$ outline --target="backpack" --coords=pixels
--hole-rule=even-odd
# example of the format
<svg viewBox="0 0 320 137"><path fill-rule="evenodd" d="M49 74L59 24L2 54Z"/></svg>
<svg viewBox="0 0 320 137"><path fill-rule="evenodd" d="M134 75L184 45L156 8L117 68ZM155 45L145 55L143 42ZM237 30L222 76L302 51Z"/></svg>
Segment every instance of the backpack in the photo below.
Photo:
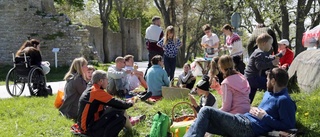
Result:
<svg viewBox="0 0 320 137"><path fill-rule="evenodd" d="M117 137L119 133L124 127L126 120L126 119L124 115L124 111L120 110L117 110L113 109L113 110L103 114L102 115L99 120L88 124L87 130L87 134L92 137Z"/></svg>
<svg viewBox="0 0 320 137"><path fill-rule="evenodd" d="M36 89L33 91L29 93L33 96L43 97L47 97L48 95L52 95L52 89L50 85L48 86L43 85L43 83L39 84L35 84L32 86Z"/></svg>
<svg viewBox="0 0 320 137"><path fill-rule="evenodd" d="M169 118L166 114L159 112L153 117L152 123L152 127L151 128L149 137L166 137L171 136L171 135L169 131L170 124L170 120Z"/></svg>

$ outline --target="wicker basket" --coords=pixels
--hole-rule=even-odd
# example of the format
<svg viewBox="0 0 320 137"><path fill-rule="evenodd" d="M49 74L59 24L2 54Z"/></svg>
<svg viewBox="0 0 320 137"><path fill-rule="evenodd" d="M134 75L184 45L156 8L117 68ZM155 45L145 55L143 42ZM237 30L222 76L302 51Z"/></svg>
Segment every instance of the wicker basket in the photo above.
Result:
<svg viewBox="0 0 320 137"><path fill-rule="evenodd" d="M197 113L193 106L189 103L187 102L180 102L176 104L175 104L172 109L172 121L175 122L188 121L193 120L197 117ZM182 105L180 104L185 104L189 106L193 111L193 115L187 115L176 117L175 116L175 109L178 105Z"/></svg>

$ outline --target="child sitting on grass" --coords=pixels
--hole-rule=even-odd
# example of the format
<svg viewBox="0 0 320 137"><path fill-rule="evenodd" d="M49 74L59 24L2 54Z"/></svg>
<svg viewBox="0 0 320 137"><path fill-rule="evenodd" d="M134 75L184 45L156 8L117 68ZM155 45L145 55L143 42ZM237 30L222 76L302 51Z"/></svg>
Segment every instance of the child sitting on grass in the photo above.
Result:
<svg viewBox="0 0 320 137"><path fill-rule="evenodd" d="M191 90L193 87L195 83L196 79L196 77L194 77L192 73L190 64L186 63L185 63L183 67L183 71L182 74L179 75L178 79L177 86L183 88L187 88Z"/></svg>
<svg viewBox="0 0 320 137"><path fill-rule="evenodd" d="M204 106L214 106L212 107L217 108L216 98L209 92L209 87L210 83L209 82L209 78L208 76L204 76L203 79L198 82L195 89L196 93L201 96L199 105L197 104L195 99L193 95L189 94L189 98L191 102L191 103L197 112Z"/></svg>
<svg viewBox="0 0 320 137"><path fill-rule="evenodd" d="M220 89L219 78L217 76L219 73L219 71L217 63L216 64L215 60L212 60L210 64L209 77L210 77L209 81L210 85L210 88L216 90L221 96L222 94L222 93Z"/></svg>

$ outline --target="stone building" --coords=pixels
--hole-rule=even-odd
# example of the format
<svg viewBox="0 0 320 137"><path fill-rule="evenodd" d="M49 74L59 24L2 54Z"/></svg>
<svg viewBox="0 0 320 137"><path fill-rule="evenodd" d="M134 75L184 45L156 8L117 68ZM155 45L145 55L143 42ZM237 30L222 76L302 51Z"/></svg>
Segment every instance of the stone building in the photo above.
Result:
<svg viewBox="0 0 320 137"><path fill-rule="evenodd" d="M87 27L88 29L81 25L73 25L67 16L63 14L57 14L55 10L53 0L0 0L0 55L0 64L12 64L12 53L16 52L22 44L22 43L26 41L28 37L38 39L41 41L41 49L43 60L49 61L53 67L54 65L54 54L52 51L53 48L60 48L58 55L58 65L70 65L72 60L77 57L84 56L88 59L96 59L100 61L103 59L102 40L102 28ZM142 43L140 19L134 19L132 20L125 20L125 35L128 54L133 54L136 60L141 60L146 59L147 52ZM109 61L111 61L117 56L121 56L121 37L120 33L109 32L108 37Z"/></svg>
<svg viewBox="0 0 320 137"><path fill-rule="evenodd" d="M22 44L28 37L38 39L41 41L41 49L43 60L47 60L52 64L54 64L54 54L52 51L53 48L60 48L60 52L58 52L58 64L61 65L69 64L75 57L79 57L87 48L85 47L89 45L89 34L88 30L84 29L80 26L76 25L71 25L70 26L71 22L66 15L60 14L56 14L53 3L53 0L0 0L0 49L1 47L0 54L1 54L0 59L2 64L7 64L12 63L12 53L16 52Z"/></svg>

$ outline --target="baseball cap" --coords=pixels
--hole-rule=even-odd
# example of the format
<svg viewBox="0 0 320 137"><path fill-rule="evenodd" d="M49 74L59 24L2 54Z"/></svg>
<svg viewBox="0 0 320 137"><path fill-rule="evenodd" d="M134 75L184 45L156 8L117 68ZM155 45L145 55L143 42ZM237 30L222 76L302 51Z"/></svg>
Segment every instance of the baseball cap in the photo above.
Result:
<svg viewBox="0 0 320 137"><path fill-rule="evenodd" d="M153 16L152 18L152 22L156 20L161 19L159 16Z"/></svg>
<svg viewBox="0 0 320 137"><path fill-rule="evenodd" d="M278 44L283 44L287 46L289 46L289 41L287 39L283 39L279 41L278 40Z"/></svg>

